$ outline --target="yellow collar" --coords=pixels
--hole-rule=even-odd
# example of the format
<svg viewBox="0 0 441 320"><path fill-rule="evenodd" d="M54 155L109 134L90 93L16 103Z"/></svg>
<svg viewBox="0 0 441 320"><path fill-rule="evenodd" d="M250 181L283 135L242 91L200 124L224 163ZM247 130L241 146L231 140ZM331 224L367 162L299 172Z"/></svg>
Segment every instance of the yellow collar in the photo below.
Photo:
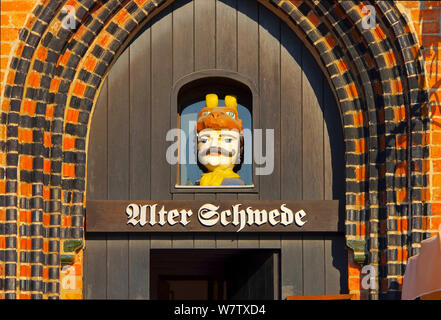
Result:
<svg viewBox="0 0 441 320"><path fill-rule="evenodd" d="M216 169L212 172L202 174L202 176L200 181L200 185L203 186L217 186L221 185L224 178L240 178L240 176L231 169Z"/></svg>

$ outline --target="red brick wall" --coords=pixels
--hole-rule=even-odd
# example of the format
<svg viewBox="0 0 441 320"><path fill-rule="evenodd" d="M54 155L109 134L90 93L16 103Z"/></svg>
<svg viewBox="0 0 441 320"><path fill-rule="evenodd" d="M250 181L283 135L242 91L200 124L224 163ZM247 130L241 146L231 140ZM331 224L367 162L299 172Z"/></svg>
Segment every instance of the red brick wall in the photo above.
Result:
<svg viewBox="0 0 441 320"><path fill-rule="evenodd" d="M423 170L429 173L429 193L427 200L431 203L432 213L430 220L425 223L425 227L434 234L441 224L441 1L406 1L397 1L402 10L412 22L415 34L418 36L419 44L423 47L422 50L425 62L426 80L426 86L429 92L430 106L429 111L432 119L429 132L425 137L425 141L430 147L430 158L423 163ZM363 299L367 297L367 291L361 287L361 279L368 274L361 274L361 267L350 258L348 268L350 293L354 294L358 298Z"/></svg>
<svg viewBox="0 0 441 320"><path fill-rule="evenodd" d="M27 18L31 13L33 9L36 5L37 1L33 0L1 0L0 5L0 16L1 30L0 37L1 41L0 68L0 92L3 92L7 67L10 58L13 53L13 48L16 43L20 29L26 24Z"/></svg>
<svg viewBox="0 0 441 320"><path fill-rule="evenodd" d="M420 43L423 47L422 51L424 56L429 94L431 105L431 115L432 117L431 128L428 139L430 146L430 157L428 165L428 170L430 173L430 197L432 210L432 214L428 226L432 233L436 231L441 223L441 1L399 1L407 11L414 25L415 31L419 38Z"/></svg>
<svg viewBox="0 0 441 320"><path fill-rule="evenodd" d="M12 57L20 55L23 46L20 46L18 40L19 32L24 26L28 26L34 17L32 13L34 9L38 4L48 2L45 0L40 1L32 0L1 0L0 6L1 38L1 49L0 60L1 64L0 71L0 89L2 100L2 108L5 109L7 104L3 105L3 97L4 87L6 83L13 83L14 73L9 71L8 67L11 61ZM62 242L61 247L61 254L67 256L73 256L73 261L63 265L60 272L61 280L61 299L82 299L82 279L83 255L81 251L73 255L70 249L65 249L66 242ZM22 265L20 270L23 275L30 275L30 266L26 265ZM25 292L19 295L18 299L31 299L30 295ZM43 268L43 278L48 278L48 270ZM0 184L0 194L5 193L4 185ZM0 265L0 278L4 272L3 265ZM1 139L5 139L5 132L2 130L0 134ZM5 212L0 208L0 221ZM0 239L0 249L4 247L3 239ZM3 163L2 158L4 154L0 154L0 163ZM4 296L0 290L0 299ZM44 243L43 247L48 245Z"/></svg>

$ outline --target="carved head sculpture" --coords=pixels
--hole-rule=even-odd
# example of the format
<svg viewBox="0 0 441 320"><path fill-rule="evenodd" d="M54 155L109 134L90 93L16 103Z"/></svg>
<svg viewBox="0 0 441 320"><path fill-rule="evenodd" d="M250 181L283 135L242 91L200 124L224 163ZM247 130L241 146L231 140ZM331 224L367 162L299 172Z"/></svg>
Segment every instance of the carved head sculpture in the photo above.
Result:
<svg viewBox="0 0 441 320"><path fill-rule="evenodd" d="M243 127L242 122L238 117L236 97L227 95L225 98L225 106L218 106L218 95L209 93L206 97L206 106L199 112L197 123L197 137L198 161L205 170L199 183L202 186L237 185L243 185L244 183L234 169L240 164L243 148Z"/></svg>

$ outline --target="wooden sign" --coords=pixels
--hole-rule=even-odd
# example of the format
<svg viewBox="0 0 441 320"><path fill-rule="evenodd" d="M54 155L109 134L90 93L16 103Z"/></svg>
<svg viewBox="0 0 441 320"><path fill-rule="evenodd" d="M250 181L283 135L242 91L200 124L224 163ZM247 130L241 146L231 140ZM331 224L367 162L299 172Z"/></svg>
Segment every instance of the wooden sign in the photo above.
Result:
<svg viewBox="0 0 441 320"><path fill-rule="evenodd" d="M338 220L339 204L337 200L315 201L301 201L231 200L207 201L196 200L132 201L104 200L88 200L86 206L86 231L93 232L124 232L128 231L139 232L296 232L303 231L326 232L340 232Z"/></svg>

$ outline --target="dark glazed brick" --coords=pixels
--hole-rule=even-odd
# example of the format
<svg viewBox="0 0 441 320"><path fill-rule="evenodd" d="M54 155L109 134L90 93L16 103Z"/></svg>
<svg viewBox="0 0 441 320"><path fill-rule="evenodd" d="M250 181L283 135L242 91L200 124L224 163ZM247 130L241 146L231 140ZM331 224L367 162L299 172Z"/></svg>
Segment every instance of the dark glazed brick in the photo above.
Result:
<svg viewBox="0 0 441 320"><path fill-rule="evenodd" d="M102 62L98 64L95 68L94 72L99 75L102 76L103 76L107 69L107 64L106 64L103 62Z"/></svg>
<svg viewBox="0 0 441 320"><path fill-rule="evenodd" d="M146 16L144 12L143 11L139 11L133 16L132 16L136 21L138 24L142 22L145 18Z"/></svg>
<svg viewBox="0 0 441 320"><path fill-rule="evenodd" d="M83 69L80 72L78 77L81 81L86 82L87 82L91 75L89 72Z"/></svg>
<svg viewBox="0 0 441 320"><path fill-rule="evenodd" d="M87 112L80 112L79 115L78 120L79 122L84 124L88 124L89 117L89 113Z"/></svg>
<svg viewBox="0 0 441 320"><path fill-rule="evenodd" d="M11 88L11 97L14 98L21 98L23 96L24 88L20 86L15 86ZM31 89L30 87L28 90L29 93L29 89ZM29 97L28 95L27 93L27 97ZM30 98L32 98L31 96Z"/></svg>
<svg viewBox="0 0 441 320"><path fill-rule="evenodd" d="M302 3L298 8L299 11L305 16L307 16L310 11L311 11L311 7L306 3Z"/></svg>
<svg viewBox="0 0 441 320"><path fill-rule="evenodd" d="M16 100L12 99L14 100L10 100L10 110L13 111L18 112L20 111L21 101L22 100Z"/></svg>
<svg viewBox="0 0 441 320"><path fill-rule="evenodd" d="M156 10L156 7L154 3L152 2L154 1L149 1L148 3L143 6L143 7L145 10L146 11L149 13L151 13L155 8Z"/></svg>
<svg viewBox="0 0 441 320"><path fill-rule="evenodd" d="M64 70L63 75L64 78L69 80L73 80L73 77L74 79L76 73L76 69L68 67L67 66Z"/></svg>
<svg viewBox="0 0 441 320"><path fill-rule="evenodd" d="M23 50L22 51L22 57L29 59L31 58L33 53L34 53L34 48L33 48L29 46L24 46Z"/></svg>
<svg viewBox="0 0 441 320"><path fill-rule="evenodd" d="M4 114L5 116L5 120L7 119L8 123L11 124L17 124L19 123L19 119L20 117L18 113L14 112L10 112L9 114L2 113L2 118ZM4 123L6 123L6 121L2 121Z"/></svg>
<svg viewBox="0 0 441 320"><path fill-rule="evenodd" d="M14 83L18 85L22 85L24 84L26 79L26 75L25 73L17 72L15 76L15 78Z"/></svg>
<svg viewBox="0 0 441 320"><path fill-rule="evenodd" d="M112 41L109 46L108 49L114 52L115 52L120 48L121 44L118 40L117 41L116 39Z"/></svg>
<svg viewBox="0 0 441 320"><path fill-rule="evenodd" d="M307 36L310 40L313 44L314 43L322 38L322 35L315 29L312 30L312 31L307 34Z"/></svg>
<svg viewBox="0 0 441 320"><path fill-rule="evenodd" d="M125 30L129 32L130 32L137 27L138 24L133 20L129 20L129 22L128 20L125 26Z"/></svg>
<svg viewBox="0 0 441 320"><path fill-rule="evenodd" d="M61 38L54 36L51 40L48 46L48 48L53 50L58 54L60 54L65 44L65 40Z"/></svg>
<svg viewBox="0 0 441 320"><path fill-rule="evenodd" d="M98 20L96 19L92 21L89 27L89 29L92 33L97 34L97 33L103 26L103 24Z"/></svg>
<svg viewBox="0 0 441 320"><path fill-rule="evenodd" d="M97 17L101 22L103 22L107 20L110 15L110 11L106 8L101 8L99 13Z"/></svg>
<svg viewBox="0 0 441 320"><path fill-rule="evenodd" d="M118 29L120 29L117 24L116 24L113 22L111 22L106 29L107 32L113 35L114 34L115 34Z"/></svg>
<svg viewBox="0 0 441 320"><path fill-rule="evenodd" d="M81 59L82 58L74 54L71 54L67 63L66 66L70 68L76 68L78 64Z"/></svg>
<svg viewBox="0 0 441 320"><path fill-rule="evenodd" d="M128 12L128 13L132 15L135 11L139 9L138 5L134 2L132 2L127 5L126 9Z"/></svg>
<svg viewBox="0 0 441 320"><path fill-rule="evenodd" d="M18 37L20 41L25 41L29 34L29 30L25 28L24 28L19 31Z"/></svg>
<svg viewBox="0 0 441 320"><path fill-rule="evenodd" d="M90 99L93 100L96 92L96 89L92 87L88 86L87 85L85 92L85 97Z"/></svg>
<svg viewBox="0 0 441 320"><path fill-rule="evenodd" d="M97 45L95 45L92 51L92 53L96 58L100 58L104 50L101 46Z"/></svg>
<svg viewBox="0 0 441 320"><path fill-rule="evenodd" d="M13 180L17 179L17 169L15 168L6 168L6 179L13 179Z"/></svg>
<svg viewBox="0 0 441 320"><path fill-rule="evenodd" d="M32 26L32 31L36 33L41 35L46 28L47 26L47 24L42 22L41 20L36 20L33 27Z"/></svg>
<svg viewBox="0 0 441 320"><path fill-rule="evenodd" d="M29 36L27 38L26 43L30 45L30 46L35 48L40 40L40 35L38 35L33 33L29 33Z"/></svg>
<svg viewBox="0 0 441 320"><path fill-rule="evenodd" d="M91 31L86 31L82 37L82 42L83 40L86 44L90 44L91 42L95 37L94 33L90 32Z"/></svg>
<svg viewBox="0 0 441 320"><path fill-rule="evenodd" d="M54 63L54 64L58 61L59 55L57 52L50 50L48 50L46 61L47 62Z"/></svg>
<svg viewBox="0 0 441 320"><path fill-rule="evenodd" d="M79 42L78 41L72 51L79 56L83 57L88 48L88 47Z"/></svg>

